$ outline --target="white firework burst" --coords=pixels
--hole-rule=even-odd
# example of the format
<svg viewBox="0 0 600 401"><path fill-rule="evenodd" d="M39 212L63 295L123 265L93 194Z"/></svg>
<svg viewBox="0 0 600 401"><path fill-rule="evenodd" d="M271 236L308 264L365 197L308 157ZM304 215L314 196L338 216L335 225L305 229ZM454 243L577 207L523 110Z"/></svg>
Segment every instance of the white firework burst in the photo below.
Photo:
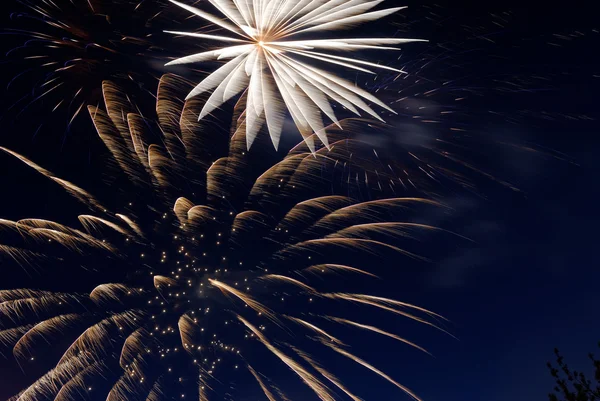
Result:
<svg viewBox="0 0 600 401"><path fill-rule="evenodd" d="M199 116L200 120L230 99L245 91L246 97L245 127L248 149L265 122L274 146L278 147L287 109L308 146L314 151L313 132L328 147L323 114L334 123L339 124L329 101L333 100L359 116L361 111L382 121L381 117L369 106L368 102L394 113L392 109L373 95L336 75L318 68L306 62L312 60L373 74L372 69L382 69L402 73L397 69L364 60L336 55L330 52L350 52L358 50L399 50L394 45L415 41L417 39L385 38L318 39L293 39L298 35L345 29L390 15L406 7L398 7L370 11L385 0L208 0L226 19L174 0L168 1L238 36L232 37L201 33L166 31L172 34L212 40L229 44L227 46L177 59L166 65L186 64L215 60L229 60L206 78L188 94L188 98L213 90Z"/></svg>

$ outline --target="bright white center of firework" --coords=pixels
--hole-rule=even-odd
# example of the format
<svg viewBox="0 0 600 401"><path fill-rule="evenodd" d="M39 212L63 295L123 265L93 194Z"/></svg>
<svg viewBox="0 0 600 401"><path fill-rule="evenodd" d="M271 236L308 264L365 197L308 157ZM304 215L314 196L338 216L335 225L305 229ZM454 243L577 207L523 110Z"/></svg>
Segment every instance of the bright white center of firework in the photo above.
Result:
<svg viewBox="0 0 600 401"><path fill-rule="evenodd" d="M342 128L330 102L336 102L360 117L363 112L379 120L384 121L367 103L374 104L394 114L393 109L370 93L332 73L312 66L310 61L346 68L365 73L376 74L370 69L383 69L399 74L403 71L393 67L347 55L356 50L390 50L393 46L413 41L412 39L392 38L328 38L331 32L359 24L374 21L399 11L402 7L373 10L383 0L233 0L210 0L224 15L214 15L177 0L168 1L229 32L227 36L193 32L166 31L172 34L212 40L221 43L221 47L175 59L166 65L177 65L204 62L215 59L228 61L188 93L188 99L211 90L214 95L204 106L199 115L200 120L235 96L246 93L249 113L245 124L247 149L265 124L276 149L284 128L285 114L289 112L311 151L315 150L313 132L325 146L329 147L325 128L332 123ZM303 39L305 33L310 33L315 39Z"/></svg>

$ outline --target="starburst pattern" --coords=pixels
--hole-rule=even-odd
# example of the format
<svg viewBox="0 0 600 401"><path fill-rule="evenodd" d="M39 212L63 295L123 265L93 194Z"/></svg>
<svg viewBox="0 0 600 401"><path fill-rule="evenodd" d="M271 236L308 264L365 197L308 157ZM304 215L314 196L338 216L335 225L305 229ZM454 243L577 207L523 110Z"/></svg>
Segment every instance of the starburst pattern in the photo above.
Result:
<svg viewBox="0 0 600 401"><path fill-rule="evenodd" d="M195 117L203 104L194 98L184 103L179 95L192 87L180 77L166 75L160 80L155 118L144 117L116 85L106 82L103 88L105 108L88 107L99 136L108 148L125 182L120 189L125 198L103 199L6 148L2 150L52 180L93 210L79 216L82 229L43 219L0 220L0 257L5 267L10 260L67 277L78 288L75 277L85 270L85 281L93 280L89 294L47 288L0 290L0 342L11 347L20 364L35 363L37 352L50 344L59 352L51 370L13 399L21 401L93 399L112 401L138 399L159 400L183 397L194 399L231 399L236 378L244 371L268 400L286 399L285 392L263 373L278 362L322 401L334 401L340 393L356 401L361 399L350 386L344 385L331 368L317 361L323 354L354 362L416 400L416 393L348 348L345 331L357 329L425 352L414 341L352 315L363 307L439 328L440 317L427 309L365 291L344 291L344 276L363 276L361 287L385 273L382 264L385 259L417 263L423 259L413 247L420 235L449 234L415 220L420 212L445 210L439 203L426 199L388 195L378 188L385 175L369 167L372 151L349 137L357 126L350 121L341 121L344 131L332 128L330 150L318 142L314 153L302 142L282 159L271 163L276 156L267 138L246 153L245 121L238 118L244 103L238 104L232 138L210 129L210 120L200 124ZM380 194L365 200L361 194Z"/></svg>
<svg viewBox="0 0 600 401"><path fill-rule="evenodd" d="M17 0L12 6L11 22L2 28L3 40L2 46L6 54L3 61L9 61L5 74L7 89L14 91L18 100L12 104L7 104L4 113L13 109L20 115L31 108L32 114L42 114L47 121L53 116L65 118L69 127L80 115L85 115L85 107L89 104L97 104L101 99L100 87L103 80L109 79L135 87L151 86L160 77L158 56L164 52L159 35L152 35L162 31L161 24L173 24L164 11L166 1L100 0L84 0L80 1L62 0L43 1L31 0ZM38 123L45 123L38 118L33 119ZM52 124L54 131L58 124Z"/></svg>
<svg viewBox="0 0 600 401"><path fill-rule="evenodd" d="M415 39L385 38L313 39L301 39L307 34L345 29L385 17L404 8L397 7L373 11L384 0L208 0L227 20L175 0L169 1L238 37L231 37L202 33L167 31L174 34L229 43L229 46L176 59L166 65L172 65L231 59L206 78L188 94L188 98L213 90L212 94L199 114L201 119L230 99L245 90L248 98L246 112L246 138L250 147L261 127L266 124L274 146L278 147L287 109L309 147L314 151L314 145L311 140L313 132L328 147L323 114L335 124L340 126L329 100L333 100L359 116L361 111L379 120L384 121L366 102L371 102L390 112L395 113L391 108L368 92L334 74L312 65L306 61L315 61L374 75L373 69L380 69L401 73L398 69L364 60L332 54L332 52L350 52L360 50L399 50L390 46L415 41Z"/></svg>

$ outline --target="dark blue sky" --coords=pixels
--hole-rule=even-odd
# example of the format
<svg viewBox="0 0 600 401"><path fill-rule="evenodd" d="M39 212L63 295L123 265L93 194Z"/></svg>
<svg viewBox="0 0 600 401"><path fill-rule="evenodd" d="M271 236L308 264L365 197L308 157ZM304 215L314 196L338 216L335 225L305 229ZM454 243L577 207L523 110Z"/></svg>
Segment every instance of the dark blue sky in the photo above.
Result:
<svg viewBox="0 0 600 401"><path fill-rule="evenodd" d="M468 76L477 77L490 71L488 84L482 83L484 95L470 110L478 110L472 122L485 132L521 139L568 154L573 165L523 152L507 153L489 157L504 159L504 177L510 176L524 192L524 197L498 194L485 201L456 199L458 214L455 226L478 242L471 250L457 250L456 255L438 265L424 283L421 295L428 306L450 317L455 326L459 342L446 341L437 346L435 361L417 367L428 372L421 377L424 398L432 400L544 400L554 384L544 364L553 358L553 348L558 346L575 369L590 369L587 353L594 350L600 337L598 280L600 276L600 259L597 251L598 205L600 165L597 156L600 146L598 120L581 120L580 115L598 118L599 59L591 49L598 46L600 37L583 9L568 6L557 9L510 4L500 5L492 3L474 9L457 4L447 9L466 13L459 21L473 20L475 25L485 25L486 17L510 10L512 22L486 36L494 42L473 47L482 50L451 58L465 61ZM501 71L512 77L529 74L549 77L545 85L528 85L513 92L493 93ZM442 23L449 32L456 18L450 17Z"/></svg>
<svg viewBox="0 0 600 401"><path fill-rule="evenodd" d="M405 19L398 20L399 29L431 40L425 49L407 49L402 60L408 71L424 64L422 76L435 83L452 81L455 89L471 96L457 108L457 123L491 142L504 141L515 144L515 148L491 146L479 152L496 177L512 182L523 192L519 193L497 187L484 178L476 178L481 195L451 194L445 201L456 210L446 226L476 241L433 257L435 261L398 287L395 282L387 282L385 290L400 299L413 302L445 315L452 323L448 326L458 341L433 331L418 331L419 343L428 347L436 358L413 354L392 355L379 351L372 354L370 359L415 390L425 401L543 401L554 385L545 365L553 357L553 347L559 347L572 365L584 369L589 365L586 356L600 339L599 306L600 257L598 252L600 148L598 116L600 73L597 51L600 40L599 26L585 10L564 5L538 7L516 3L470 5L464 2L442 5L420 1L411 3ZM28 149L60 167L59 158L67 158L71 166L86 165L89 150L86 143L59 132L53 139L32 139L33 128L20 129L5 119L0 134L0 144ZM25 199L35 192L0 164L0 173ZM383 383L381 388L371 389L374 401L396 401L394 389ZM442 104L455 95L451 90L445 95L435 98L415 97L416 105ZM402 114L397 121L398 137L415 128Z"/></svg>

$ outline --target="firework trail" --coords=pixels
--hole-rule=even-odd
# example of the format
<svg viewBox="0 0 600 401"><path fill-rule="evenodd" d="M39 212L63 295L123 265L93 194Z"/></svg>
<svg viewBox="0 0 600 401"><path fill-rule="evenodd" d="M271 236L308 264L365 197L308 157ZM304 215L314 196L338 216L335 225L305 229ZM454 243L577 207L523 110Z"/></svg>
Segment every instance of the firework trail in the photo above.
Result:
<svg viewBox="0 0 600 401"><path fill-rule="evenodd" d="M174 74L161 77L154 117L142 116L118 86L104 82L104 107L88 106L88 111L117 168L128 182L117 192L126 196L118 206L98 197L14 152L1 149L62 187L93 210L79 217L80 228L42 219L0 220L0 254L6 264L10 260L38 268L60 266L67 278L69 269L85 269L96 281L87 294L43 288L0 290L1 327L0 340L23 367L37 359L38 352L51 344L58 353L49 371L12 399L21 401L49 399L156 400L184 397L195 399L230 399L234 378L245 373L268 400L286 399L284 388L264 372L277 363L320 400L336 400L340 392L355 400L363 399L323 361L323 354L349 361L389 383L410 399L420 399L413 391L351 350L345 333L354 330L396 341L400 345L427 352L412 340L355 317L359 310L373 310L443 330L441 317L423 308L365 292L344 290L344 275L363 277L365 281L385 274L377 260L418 261L425 259L413 246L421 235L454 235L412 220L418 213L445 210L437 201L395 195L392 187L381 188L380 180L394 179L389 173L375 172L378 165L371 149L352 139L353 121L340 121L345 130L331 128L329 149L315 137L313 150L303 141L278 160L267 134L258 136L252 152L246 152L245 103L237 103L231 136L215 130L210 119L197 121L203 102L196 98L180 100L192 85Z"/></svg>
<svg viewBox="0 0 600 401"><path fill-rule="evenodd" d="M6 112L13 110L18 118L27 111L32 114L41 113L49 119L55 115L65 120L68 127L84 112L87 104L97 104L102 98L100 87L103 80L110 79L123 84L128 83L130 87L142 87L155 92L156 82L160 76L163 62L158 60L162 50L159 34L156 38L155 32L161 32L163 23L177 24L164 9L164 3L159 1L103 0L76 1L64 0L41 1L33 0L20 0L15 2L10 24L2 31L7 69L6 87L8 93L14 92L12 104L6 103Z"/></svg>

